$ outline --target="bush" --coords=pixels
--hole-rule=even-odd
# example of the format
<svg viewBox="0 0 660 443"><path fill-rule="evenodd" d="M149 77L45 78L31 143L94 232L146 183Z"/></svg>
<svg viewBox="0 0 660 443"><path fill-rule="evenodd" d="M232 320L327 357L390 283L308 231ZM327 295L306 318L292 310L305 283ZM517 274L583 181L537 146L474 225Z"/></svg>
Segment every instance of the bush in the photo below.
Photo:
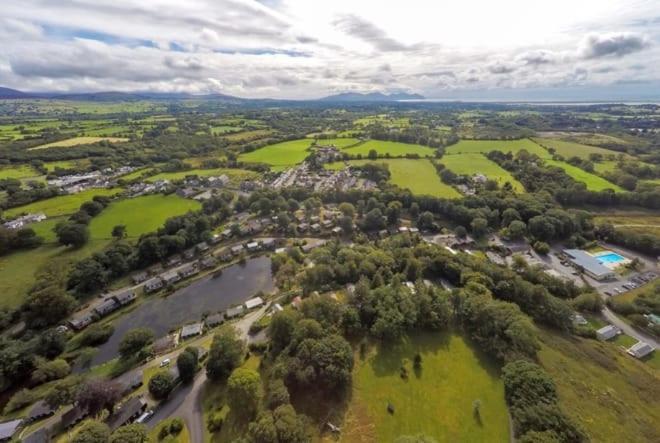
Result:
<svg viewBox="0 0 660 443"><path fill-rule="evenodd" d="M577 326L574 331L575 334L581 337L591 339L596 339L597 337L596 330L595 330L591 327L587 325L588 326Z"/></svg>
<svg viewBox="0 0 660 443"><path fill-rule="evenodd" d="M81 334L80 343L83 346L97 346L107 342L114 332L114 328L110 323L102 324L96 323L91 325Z"/></svg>
<svg viewBox="0 0 660 443"><path fill-rule="evenodd" d="M27 389L21 389L14 394L9 401L5 407L3 413L6 414L10 413L29 405L34 402L37 398L35 394L31 391Z"/></svg>
<svg viewBox="0 0 660 443"><path fill-rule="evenodd" d="M216 411L210 416L208 420L207 427L208 431L212 433L216 433L221 430L224 422L224 416L220 411Z"/></svg>
<svg viewBox="0 0 660 443"><path fill-rule="evenodd" d="M178 435L183 429L183 421L179 418L174 418L171 422L169 426L169 430L171 435Z"/></svg>
<svg viewBox="0 0 660 443"><path fill-rule="evenodd" d="M571 304L576 310L585 312L592 312L597 313L601 311L603 307L603 302L601 298L597 293L593 292L589 292L581 294L572 301Z"/></svg>
<svg viewBox="0 0 660 443"><path fill-rule="evenodd" d="M167 397L174 388L174 380L172 375L168 371L164 371L156 374L149 380L148 388L150 393L157 399L160 400L167 398Z"/></svg>
<svg viewBox="0 0 660 443"><path fill-rule="evenodd" d="M540 241L536 241L532 246L535 252L539 254L544 255L548 254L550 251L550 247L547 243Z"/></svg>

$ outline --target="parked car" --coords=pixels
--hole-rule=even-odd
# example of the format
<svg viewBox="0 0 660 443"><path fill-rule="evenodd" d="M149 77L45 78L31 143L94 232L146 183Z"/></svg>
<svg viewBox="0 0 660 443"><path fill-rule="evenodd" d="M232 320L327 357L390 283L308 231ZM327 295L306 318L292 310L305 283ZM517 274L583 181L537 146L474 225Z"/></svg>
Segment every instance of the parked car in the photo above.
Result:
<svg viewBox="0 0 660 443"><path fill-rule="evenodd" d="M161 368L166 367L170 365L171 361L169 358L165 358L160 364L159 367Z"/></svg>
<svg viewBox="0 0 660 443"><path fill-rule="evenodd" d="M145 412L136 420L136 423L141 424L146 422L154 415L154 411L153 410L149 410Z"/></svg>

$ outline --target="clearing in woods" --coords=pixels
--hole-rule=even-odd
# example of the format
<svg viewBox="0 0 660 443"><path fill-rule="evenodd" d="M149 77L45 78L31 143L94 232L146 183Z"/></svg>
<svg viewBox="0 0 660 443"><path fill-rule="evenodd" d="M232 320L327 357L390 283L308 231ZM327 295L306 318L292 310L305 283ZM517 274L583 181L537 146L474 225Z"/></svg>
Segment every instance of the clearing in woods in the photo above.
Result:
<svg viewBox="0 0 660 443"><path fill-rule="evenodd" d="M439 162L443 164L451 171L459 175L463 175L472 176L476 174L482 174L491 179L496 181L501 188L506 182L510 183L516 192L525 192L523 185L519 182L507 171L483 155L476 153L466 153L466 154L444 155Z"/></svg>

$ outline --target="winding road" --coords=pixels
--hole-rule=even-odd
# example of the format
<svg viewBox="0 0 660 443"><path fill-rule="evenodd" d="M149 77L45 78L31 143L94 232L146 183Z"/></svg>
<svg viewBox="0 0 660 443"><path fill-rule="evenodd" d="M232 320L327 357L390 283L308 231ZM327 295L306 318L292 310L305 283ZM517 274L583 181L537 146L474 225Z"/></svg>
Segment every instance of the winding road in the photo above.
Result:
<svg viewBox="0 0 660 443"><path fill-rule="evenodd" d="M604 307L601 312L608 322L617 327L626 334L640 341L648 343L656 349L660 349L660 342L656 339L636 329L621 319L607 307Z"/></svg>

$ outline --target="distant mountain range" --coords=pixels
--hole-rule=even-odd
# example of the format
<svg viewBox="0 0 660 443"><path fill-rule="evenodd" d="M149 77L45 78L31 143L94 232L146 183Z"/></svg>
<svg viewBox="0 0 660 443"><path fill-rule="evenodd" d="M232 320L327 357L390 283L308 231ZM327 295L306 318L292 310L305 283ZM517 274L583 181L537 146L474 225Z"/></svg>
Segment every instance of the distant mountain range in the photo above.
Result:
<svg viewBox="0 0 660 443"><path fill-rule="evenodd" d="M32 98L68 100L75 101L99 101L104 102L151 100L181 100L188 99L215 100L236 103L246 102L271 101L268 99L247 99L218 93L202 95L197 95L185 93L128 92L120 92L112 91L102 92L80 93L23 92L15 89L0 87L0 99L28 99ZM418 94L397 93L387 94L377 92L368 94L354 93L344 93L328 96L320 99L307 101L338 102L386 102L416 99L424 99L424 97Z"/></svg>

